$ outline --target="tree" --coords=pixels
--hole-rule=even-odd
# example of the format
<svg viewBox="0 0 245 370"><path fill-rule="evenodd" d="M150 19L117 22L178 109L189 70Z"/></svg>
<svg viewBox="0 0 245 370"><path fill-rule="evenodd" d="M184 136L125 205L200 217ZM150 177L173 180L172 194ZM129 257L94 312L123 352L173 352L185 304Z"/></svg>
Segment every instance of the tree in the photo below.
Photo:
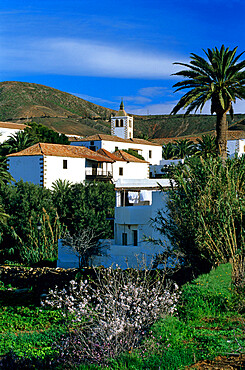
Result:
<svg viewBox="0 0 245 370"><path fill-rule="evenodd" d="M197 145L197 149L194 155L201 156L204 158L208 158L212 156L217 156L217 149L215 141L215 137L211 135L203 135L202 137L197 139L198 144Z"/></svg>
<svg viewBox="0 0 245 370"><path fill-rule="evenodd" d="M184 160L184 158L190 156L194 154L196 148L193 142L189 140L185 139L183 140L176 140L174 144L174 148L175 158Z"/></svg>
<svg viewBox="0 0 245 370"><path fill-rule="evenodd" d="M158 230L168 237L174 249L183 253L185 264L191 266L194 273L206 272L212 266L232 260L233 272L241 266L245 266L245 217L245 156L229 159L223 164L221 158L217 157L202 158L193 156L187 159L184 165L173 167L171 187L169 193L168 211L160 210L155 220L155 224ZM242 259L243 263L239 263L238 257ZM245 274L245 267L242 273Z"/></svg>
<svg viewBox="0 0 245 370"><path fill-rule="evenodd" d="M170 142L165 145L163 145L162 151L163 159L167 160L172 159L176 158L175 157L175 147L173 143Z"/></svg>
<svg viewBox="0 0 245 370"><path fill-rule="evenodd" d="M2 203L4 211L9 215L6 224L0 224L1 243L0 248L2 256L0 257L9 259L9 253L13 254L12 258L29 260L40 259L44 257L44 245L48 247L48 256L53 249L53 257L57 259L56 241L59 229L59 222L56 210L52 202L51 191L38 185L26 182L20 181L12 185L0 185L0 203ZM40 236L38 234L37 225L40 221L42 225ZM38 235L40 237L40 243L41 251L38 250Z"/></svg>
<svg viewBox="0 0 245 370"><path fill-rule="evenodd" d="M101 244L98 240L99 236L95 234L94 230L88 227L83 229L77 234L71 235L68 231L62 240L62 244L69 247L77 256L79 259L79 267L86 267L90 266L91 257L94 255L101 255L102 251Z"/></svg>
<svg viewBox="0 0 245 370"><path fill-rule="evenodd" d="M175 92L185 89L190 90L184 95L183 95L177 104L172 110L171 114L175 114L182 108L187 108L186 115L193 111L202 110L206 102L211 100L211 114L216 113L216 143L218 152L224 161L227 155L227 122L226 115L229 112L233 118L233 108L232 103L236 103L236 99L245 99L245 71L243 71L245 65L245 61L238 61L243 54L236 55L237 47L232 50L223 46L219 50L216 46L214 49L203 50L209 61L191 52L191 59L190 64L182 63L173 63L189 68L173 74L187 79L177 83L173 87L177 88Z"/></svg>
<svg viewBox="0 0 245 370"><path fill-rule="evenodd" d="M35 122L30 122L32 123L28 123L28 125L24 130L24 132L28 134L32 139L34 143L41 142L48 143L52 143L69 145L70 143L68 138L65 134L61 134L41 124L39 124Z"/></svg>
<svg viewBox="0 0 245 370"><path fill-rule="evenodd" d="M52 194L54 205L57 209L61 223L64 224L71 235L78 235L85 228L89 228L93 230L95 234L101 238L107 238L112 236L113 231L109 221L114 217L115 197L114 184L100 182L98 183L94 182L85 184L77 183L64 188L64 193L60 192L62 186L58 192L54 189ZM59 194L65 194L65 196L61 195L63 200L61 204Z"/></svg>
<svg viewBox="0 0 245 370"><path fill-rule="evenodd" d="M10 154L12 153L16 153L25 149L30 146L34 144L34 140L33 139L27 132L23 131L18 131L18 132L10 136L10 138L4 142L1 146L1 154L4 155Z"/></svg>

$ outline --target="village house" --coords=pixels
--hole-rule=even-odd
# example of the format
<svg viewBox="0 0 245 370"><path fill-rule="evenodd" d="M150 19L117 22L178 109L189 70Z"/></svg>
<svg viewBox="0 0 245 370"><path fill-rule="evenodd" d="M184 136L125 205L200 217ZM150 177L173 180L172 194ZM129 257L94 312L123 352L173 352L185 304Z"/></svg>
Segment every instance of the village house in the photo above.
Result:
<svg viewBox="0 0 245 370"><path fill-rule="evenodd" d="M67 145L42 143L38 143L30 147L19 152L8 155L8 161L9 171L16 181L22 180L26 182L31 182L35 184L41 185L47 188L51 188L53 183L58 179L67 180L73 183L83 182L86 180L97 180L110 181L112 178L112 168L113 160L89 149L84 147L78 147Z"/></svg>
<svg viewBox="0 0 245 370"><path fill-rule="evenodd" d="M126 113L124 109L123 103L121 103L120 109L116 115L116 116L111 118L111 135L101 134L97 134L84 138L75 138L70 137L71 145L84 146L92 150L96 151L100 149L105 149L112 153L118 150L125 150L132 149L143 157L145 161L149 162L150 164L155 165L160 164L162 157L162 146L156 143L151 142L146 140L133 137L133 118Z"/></svg>
<svg viewBox="0 0 245 370"><path fill-rule="evenodd" d="M116 197L116 201L114 225L114 239L111 240L101 241L104 245L104 256L92 256L92 265L97 266L102 265L106 267L118 264L121 268L136 267L141 263L150 266L156 255L163 253L165 246L171 247L170 241L157 230L152 224L152 219L156 216L159 209L166 210L168 197L167 192L162 191L163 189L167 190L170 186L170 181L167 179L144 179L132 180L120 179L115 183ZM78 267L79 261L75 253L65 246L60 241L58 251L58 267ZM161 239L161 244L156 244L146 239Z"/></svg>

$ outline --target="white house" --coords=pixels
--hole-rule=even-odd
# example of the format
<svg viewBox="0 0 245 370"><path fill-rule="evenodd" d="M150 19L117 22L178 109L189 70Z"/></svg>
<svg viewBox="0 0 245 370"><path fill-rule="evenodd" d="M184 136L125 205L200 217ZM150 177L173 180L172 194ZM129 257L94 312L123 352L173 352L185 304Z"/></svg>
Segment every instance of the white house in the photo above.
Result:
<svg viewBox="0 0 245 370"><path fill-rule="evenodd" d="M17 181L21 180L41 185L47 188L52 188L52 183L59 179L64 180L68 180L73 183L82 182L86 180L97 180L110 181L112 178L112 166L113 160L84 147L79 147L67 145L42 143L38 143L22 151L8 155L8 161L9 171L15 180Z"/></svg>
<svg viewBox="0 0 245 370"><path fill-rule="evenodd" d="M100 265L107 267L118 264L121 268L136 267L142 263L150 266L155 255L163 252L165 245L170 247L170 241L156 230L152 224L151 219L155 217L159 209L166 210L168 197L167 192L161 192L160 187L167 190L170 186L169 179L158 179L160 180L151 179L127 180L123 179L116 182L116 200L114 230L114 239L105 241L104 256L93 256L92 261L93 266ZM65 268L78 266L78 257L67 248L60 243L58 257L58 267L63 267ZM146 238L161 239L163 246L146 241Z"/></svg>
<svg viewBox="0 0 245 370"><path fill-rule="evenodd" d="M96 151L100 149L105 149L112 153L118 150L125 150L131 149L135 150L138 154L142 155L144 159L153 165L159 164L162 157L162 146L156 143L151 142L143 139L133 138L133 118L126 113L124 109L123 103L121 103L120 109L116 116L111 118L111 135L101 134L97 134L84 138L78 139L70 138L71 142L71 145L79 145L84 146L92 150Z"/></svg>
<svg viewBox="0 0 245 370"><path fill-rule="evenodd" d="M114 161L112 165L113 169L112 171L113 177L113 181L115 182L119 179L144 179L149 178L149 163L146 161L135 157L135 156L131 155L125 151L119 150L113 153L111 153L105 149L100 149L96 152L107 157Z"/></svg>
<svg viewBox="0 0 245 370"><path fill-rule="evenodd" d="M228 154L230 157L234 157L236 153L239 157L240 156L245 154L245 131L237 131L233 130L235 131L228 131L227 150Z"/></svg>
<svg viewBox="0 0 245 370"><path fill-rule="evenodd" d="M23 129L27 126L26 125L17 123L7 122L0 122L0 143L2 143L7 140L13 135L20 131L25 130Z"/></svg>

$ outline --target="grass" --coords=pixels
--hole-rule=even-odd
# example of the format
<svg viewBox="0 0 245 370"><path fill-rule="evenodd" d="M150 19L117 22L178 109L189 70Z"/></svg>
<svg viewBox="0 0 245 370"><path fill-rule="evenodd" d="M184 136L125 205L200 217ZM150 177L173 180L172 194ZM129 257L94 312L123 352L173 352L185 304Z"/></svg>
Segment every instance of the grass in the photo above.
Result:
<svg viewBox="0 0 245 370"><path fill-rule="evenodd" d="M182 292L178 307L178 316L172 317L164 317L157 321L146 335L140 347L122 355L109 363L107 369L129 369L133 370L160 369L168 370L181 369L203 359L212 359L219 355L225 355L238 352L245 348L245 330L244 315L236 312L236 303L231 283L231 266L228 264L220 266L190 283L185 284L182 288ZM27 306L2 306L0 310L0 355L7 354L10 350L20 357L37 358L54 357L56 353L53 343L59 341L62 334L65 330L63 323L63 318L59 311L43 309L32 305ZM103 369L103 366L85 365L79 366L79 370L94 369Z"/></svg>

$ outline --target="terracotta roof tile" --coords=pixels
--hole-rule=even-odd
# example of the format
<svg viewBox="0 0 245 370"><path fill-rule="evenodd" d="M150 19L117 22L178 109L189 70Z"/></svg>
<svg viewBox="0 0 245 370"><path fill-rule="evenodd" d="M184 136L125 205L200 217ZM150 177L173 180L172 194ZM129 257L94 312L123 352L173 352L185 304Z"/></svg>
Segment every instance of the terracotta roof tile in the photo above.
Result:
<svg viewBox="0 0 245 370"><path fill-rule="evenodd" d="M120 158L113 153L111 153L105 149L101 149L103 148L100 149L96 152L98 153L112 159L112 160L117 161L124 161L124 159Z"/></svg>
<svg viewBox="0 0 245 370"><path fill-rule="evenodd" d="M26 127L28 126L23 124L18 123L6 122L0 122L0 128L18 129L23 130L24 130L25 126Z"/></svg>
<svg viewBox="0 0 245 370"><path fill-rule="evenodd" d="M109 141L121 142L130 143L141 144L146 145L150 145L159 146L159 144L142 139L137 138L127 139L123 139L117 136L110 135L104 134L97 134L78 140L74 140L77 141L97 141L95 140L102 141L100 140Z"/></svg>
<svg viewBox="0 0 245 370"><path fill-rule="evenodd" d="M114 160L115 161L124 161L131 162L146 163L150 163L148 162L140 159L122 150L115 151L114 153L111 153L105 149L100 149L96 152L102 154Z"/></svg>
<svg viewBox="0 0 245 370"><path fill-rule="evenodd" d="M81 158L85 158L93 160L100 162L113 162L113 160L95 152L85 147L79 146L74 146L57 144L43 143L38 143L34 145L17 153L10 154L8 157L21 156L34 156L39 155L52 156Z"/></svg>
<svg viewBox="0 0 245 370"><path fill-rule="evenodd" d="M146 163L150 163L146 161L138 158L122 150L119 150L113 153L117 158L122 159L125 161L130 162Z"/></svg>

